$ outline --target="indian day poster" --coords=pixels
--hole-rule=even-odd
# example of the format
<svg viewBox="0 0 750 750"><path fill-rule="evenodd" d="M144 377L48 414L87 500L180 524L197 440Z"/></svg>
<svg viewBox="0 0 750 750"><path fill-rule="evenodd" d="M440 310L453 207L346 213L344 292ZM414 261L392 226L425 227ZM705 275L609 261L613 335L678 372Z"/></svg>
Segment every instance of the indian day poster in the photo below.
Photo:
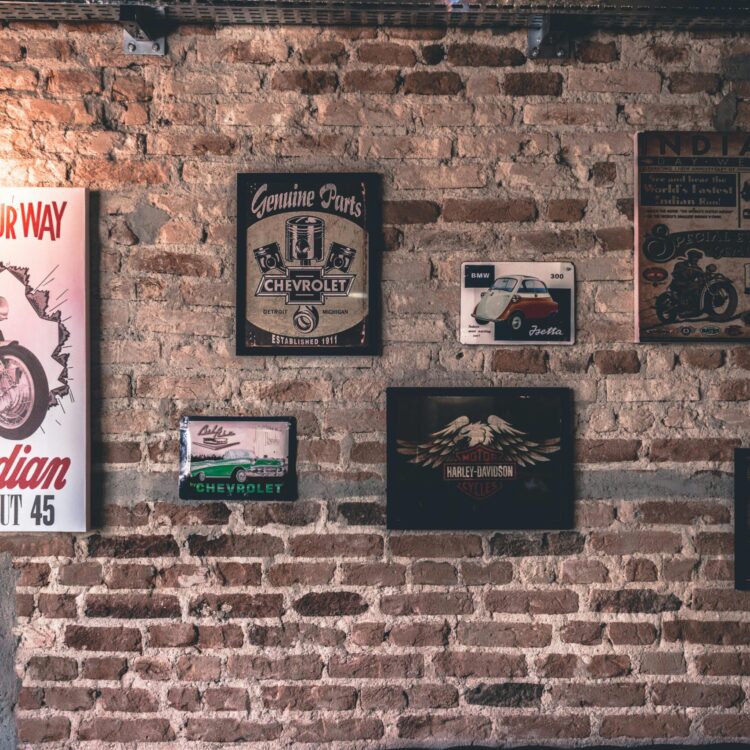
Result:
<svg viewBox="0 0 750 750"><path fill-rule="evenodd" d="M636 144L636 339L641 342L676 341L750 341L750 135L742 133L684 132L646 132L638 134Z"/></svg>
<svg viewBox="0 0 750 750"><path fill-rule="evenodd" d="M87 288L87 191L79 188L0 188L0 531L87 531L89 476Z"/></svg>

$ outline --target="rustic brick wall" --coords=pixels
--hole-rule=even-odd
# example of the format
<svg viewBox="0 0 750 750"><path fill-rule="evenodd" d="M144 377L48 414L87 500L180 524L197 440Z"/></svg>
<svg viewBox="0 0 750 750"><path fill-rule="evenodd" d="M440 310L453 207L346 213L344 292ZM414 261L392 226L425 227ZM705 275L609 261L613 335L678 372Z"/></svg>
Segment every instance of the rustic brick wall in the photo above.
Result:
<svg viewBox="0 0 750 750"><path fill-rule="evenodd" d="M336 742L343 748L391 748L412 743L548 741L555 744L668 740L697 742L750 736L750 596L732 590L731 455L746 433L750 356L746 347L632 345L632 134L639 128L711 128L714 121L750 127L750 44L732 36L599 35L579 44L575 60L559 64L526 61L524 33L282 29L185 29L171 39L166 60L124 57L117 28L13 26L0 30L0 183L89 185L93 192L95 533L76 536L0 536L19 571L17 609L18 732L28 747L133 742L179 748L232 740L268 748ZM384 387L388 384L564 385L575 389L578 428L577 525L573 531L541 533L390 534L384 530ZM351 359L234 358L234 174L252 169L372 169L385 175L384 354ZM184 504L176 501L177 422L184 413L295 414L300 422L301 500L293 504ZM457 343L459 265L472 258L573 259L578 271L578 344L553 350L464 348Z"/></svg>

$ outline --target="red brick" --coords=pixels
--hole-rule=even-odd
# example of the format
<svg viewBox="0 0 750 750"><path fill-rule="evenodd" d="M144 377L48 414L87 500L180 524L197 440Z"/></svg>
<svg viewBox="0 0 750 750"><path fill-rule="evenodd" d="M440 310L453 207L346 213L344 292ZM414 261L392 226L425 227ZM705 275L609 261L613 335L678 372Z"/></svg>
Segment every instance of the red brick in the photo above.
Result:
<svg viewBox="0 0 750 750"><path fill-rule="evenodd" d="M75 679L78 675L78 667L75 660L67 657L51 656L34 656L29 659L28 666L28 675L32 680L39 681L67 681Z"/></svg>
<svg viewBox="0 0 750 750"><path fill-rule="evenodd" d="M311 723L296 721L290 722L291 738L295 741L301 743L325 743L341 741L368 740L380 739L384 734L384 727L382 721L376 718L348 718L340 720L330 719L316 721Z"/></svg>
<svg viewBox="0 0 750 750"><path fill-rule="evenodd" d="M448 46L447 55L448 61L451 65L473 67L502 67L523 65L526 60L525 56L520 50L507 47L498 47L473 43L461 43Z"/></svg>
<svg viewBox="0 0 750 750"><path fill-rule="evenodd" d="M600 622L580 621L570 621L560 628L560 638L563 643L577 643L583 645L596 645L601 644L604 625Z"/></svg>
<svg viewBox="0 0 750 750"><path fill-rule="evenodd" d="M125 594L121 595L99 594L88 595L85 600L85 612L88 617L125 618L129 619L144 618L180 618L182 613L179 601L175 596L148 593L150 594Z"/></svg>
<svg viewBox="0 0 750 750"><path fill-rule="evenodd" d="M706 461L722 461L727 462L733 460L734 449L740 446L740 440L736 439L706 438L672 438L670 439L657 439L652 441L649 456L650 460L655 462L674 461L683 462Z"/></svg>
<svg viewBox="0 0 750 750"><path fill-rule="evenodd" d="M460 76L454 72L443 71L439 72L425 71L409 72L404 75L403 90L405 94L436 95L455 95L463 89L463 83Z"/></svg>
<svg viewBox="0 0 750 750"><path fill-rule="evenodd" d="M381 597L380 608L384 614L399 616L426 615L447 615L470 614L475 610L471 594L452 593L425 592L412 594L397 594Z"/></svg>
<svg viewBox="0 0 750 750"><path fill-rule="evenodd" d="M145 689L125 689L101 688L100 701L102 706L106 711L138 713L148 713L157 712L159 708L158 698Z"/></svg>
<svg viewBox="0 0 750 750"><path fill-rule="evenodd" d="M575 52L577 61L584 63L603 63L614 62L619 59L619 55L616 42L612 41L608 42L603 42L592 40L585 40L577 43Z"/></svg>
<svg viewBox="0 0 750 750"><path fill-rule="evenodd" d="M273 710L312 711L318 710L335 711L347 711L355 708L357 700L357 690L352 687L336 685L325 685L303 686L284 685L262 688L262 699L264 707Z"/></svg>
<svg viewBox="0 0 750 750"><path fill-rule="evenodd" d="M399 534L390 536L390 546L392 554L396 557L422 557L435 558L476 557L482 555L482 540L478 535L456 534Z"/></svg>
<svg viewBox="0 0 750 750"><path fill-rule="evenodd" d="M260 680L316 680L320 678L323 666L319 656L298 655L276 658L263 656L245 655L236 654L229 657L226 667L226 674L234 678Z"/></svg>
<svg viewBox="0 0 750 750"><path fill-rule="evenodd" d="M624 737L638 739L687 737L689 733L691 722L690 718L680 715L661 714L657 715L646 715L633 713L628 715L610 715L603 717L600 732L601 736L608 738Z"/></svg>
<svg viewBox="0 0 750 750"><path fill-rule="evenodd" d="M381 536L366 534L303 534L289 538L289 553L297 557L321 558L351 557L380 557L383 552L383 540Z"/></svg>
<svg viewBox="0 0 750 750"><path fill-rule="evenodd" d="M588 203L587 199L577 199L567 198L565 199L550 199L547 205L547 220L554 222L576 222L582 220L584 217Z"/></svg>
<svg viewBox="0 0 750 750"><path fill-rule="evenodd" d="M502 678L523 677L527 675L526 662L523 656L508 654L474 651L465 651L455 652L445 651L434 657L433 662L437 674L453 677L463 678L474 677L491 677Z"/></svg>
<svg viewBox="0 0 750 750"><path fill-rule="evenodd" d="M440 623L430 623L396 624L391 627L388 633L388 641L398 646L409 647L425 647L446 646L450 633L450 627L446 622Z"/></svg>
<svg viewBox="0 0 750 750"><path fill-rule="evenodd" d="M113 681L119 680L128 670L128 664L127 659L120 657L97 657L84 660L81 672L81 676L85 679L100 681L110 680Z"/></svg>
<svg viewBox="0 0 750 750"><path fill-rule="evenodd" d="M536 203L531 199L522 198L509 200L497 199L482 199L470 200L455 198L450 198L444 201L442 214L444 222L485 222L494 223L535 221L537 214Z"/></svg>
<svg viewBox="0 0 750 750"><path fill-rule="evenodd" d="M420 655L372 654L363 655L332 656L328 665L328 673L332 678L363 679L415 678L423 676L423 659Z"/></svg>
<svg viewBox="0 0 750 750"><path fill-rule="evenodd" d="M643 684L626 683L593 684L557 683L552 685L550 689L550 698L554 704L569 707L636 707L645 705L645 689Z"/></svg>
<svg viewBox="0 0 750 750"><path fill-rule="evenodd" d="M395 69L385 70L355 70L346 72L343 79L342 85L342 89L347 92L358 92L370 94L392 94L396 92L399 84L399 71Z"/></svg>
<svg viewBox="0 0 750 750"><path fill-rule="evenodd" d="M113 742L157 742L174 741L175 733L168 720L155 718L141 718L130 720L101 717L85 718L78 729L78 738L82 741L99 740Z"/></svg>
<svg viewBox="0 0 750 750"><path fill-rule="evenodd" d="M408 67L414 65L416 61L416 56L413 50L409 46L386 42L372 42L363 44L358 47L357 53L358 59L362 62L380 65L384 63L404 67Z"/></svg>
<svg viewBox="0 0 750 750"><path fill-rule="evenodd" d="M104 627L91 627L75 625L70 625L65 628L65 643L69 648L86 651L111 651L140 652L142 642L140 629L132 628Z"/></svg>
<svg viewBox="0 0 750 750"><path fill-rule="evenodd" d="M279 617L284 613L283 596L271 594L239 594L204 594L193 599L190 603L190 610L193 615L205 617L221 613L224 617L237 618L254 618Z"/></svg>
<svg viewBox="0 0 750 750"><path fill-rule="evenodd" d="M577 612L579 606L578 595L573 591L561 589L559 590L539 591L503 590L494 591L487 594L485 601L487 608L490 612L503 612L517 614L561 614Z"/></svg>
<svg viewBox="0 0 750 750"><path fill-rule="evenodd" d="M503 83L503 90L506 95L523 97L528 96L561 96L563 87L563 79L561 74L556 72L519 72L506 74Z"/></svg>
<svg viewBox="0 0 750 750"><path fill-rule="evenodd" d="M503 717L499 720L497 730L500 736L506 738L520 738L538 740L571 739L588 737L591 731L589 718L585 716L532 716L524 716L520 715Z"/></svg>
<svg viewBox="0 0 750 750"><path fill-rule="evenodd" d="M345 585L364 586L391 586L400 585L405 582L405 566L389 563L346 563L341 566L342 572L342 581Z"/></svg>
<svg viewBox="0 0 750 750"><path fill-rule="evenodd" d="M417 224L428 224L436 221L440 214L440 207L432 201L420 200L402 200L400 201L385 201L383 208L383 219L386 224L406 225Z"/></svg>
<svg viewBox="0 0 750 750"><path fill-rule="evenodd" d="M552 626L548 624L534 624L518 622L492 622L463 622L459 624L457 634L458 642L467 646L484 647L541 648L550 644L552 637Z"/></svg>
<svg viewBox="0 0 750 750"><path fill-rule="evenodd" d="M18 717L16 724L19 742L28 743L33 747L38 744L65 740L69 739L71 726L69 718L59 716L51 716L43 718L25 717Z"/></svg>
<svg viewBox="0 0 750 750"><path fill-rule="evenodd" d="M492 731L492 722L488 718L480 716L466 716L425 714L401 716L398 720L398 737L418 741L450 741L456 737L460 737L472 742L489 739Z"/></svg>
<svg viewBox="0 0 750 750"><path fill-rule="evenodd" d="M498 372L541 374L548 372L548 355L546 351L528 348L520 351L518 347L512 350L506 349L498 349L493 352L491 367L493 371Z"/></svg>
<svg viewBox="0 0 750 750"><path fill-rule="evenodd" d="M641 440L633 439L584 439L575 441L575 453L577 461L581 463L604 463L638 461Z"/></svg>
<svg viewBox="0 0 750 750"><path fill-rule="evenodd" d="M270 86L273 90L282 91L296 91L302 94L313 95L332 92L336 90L338 82L338 76L333 72L310 70L277 70L273 75L270 82Z"/></svg>
<svg viewBox="0 0 750 750"><path fill-rule="evenodd" d="M643 622L639 623L611 622L607 625L609 639L616 645L636 645L640 646L652 644L656 641L657 635L656 627L652 624Z"/></svg>

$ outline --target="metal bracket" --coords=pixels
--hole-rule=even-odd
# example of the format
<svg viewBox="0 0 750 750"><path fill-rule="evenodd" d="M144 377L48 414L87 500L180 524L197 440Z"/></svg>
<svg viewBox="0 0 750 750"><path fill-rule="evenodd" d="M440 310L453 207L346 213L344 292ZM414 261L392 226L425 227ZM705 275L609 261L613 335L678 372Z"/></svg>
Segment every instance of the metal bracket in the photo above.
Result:
<svg viewBox="0 0 750 750"><path fill-rule="evenodd" d="M120 8L119 19L123 27L123 51L127 54L157 56L163 56L166 51L166 34L165 11L163 7L132 5L122 5Z"/></svg>
<svg viewBox="0 0 750 750"><path fill-rule="evenodd" d="M570 57L571 46L568 34L560 29L553 28L553 17L549 15L531 14L528 20L528 57L535 59L565 59Z"/></svg>

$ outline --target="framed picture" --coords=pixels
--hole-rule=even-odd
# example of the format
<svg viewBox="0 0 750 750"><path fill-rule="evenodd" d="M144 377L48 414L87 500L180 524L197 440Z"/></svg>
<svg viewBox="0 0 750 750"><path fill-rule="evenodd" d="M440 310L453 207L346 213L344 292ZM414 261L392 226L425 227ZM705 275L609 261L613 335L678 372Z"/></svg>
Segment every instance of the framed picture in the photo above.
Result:
<svg viewBox="0 0 750 750"><path fill-rule="evenodd" d="M0 532L30 531L47 532L77 532L88 530L90 457L88 395L88 284L87 191L79 188L0 188Z"/></svg>
<svg viewBox="0 0 750 750"><path fill-rule="evenodd" d="M642 342L707 341L750 341L750 135L741 133L691 132L644 132L636 136L636 340Z"/></svg>
<svg viewBox="0 0 750 750"><path fill-rule="evenodd" d="M565 388L388 388L387 393L387 521L389 529L563 529L573 526L572 392Z"/></svg>
<svg viewBox="0 0 750 750"><path fill-rule="evenodd" d="M462 263L461 315L460 342L466 344L504 345L534 344L573 344L575 340L575 267L569 262L477 262Z"/></svg>
<svg viewBox="0 0 750 750"><path fill-rule="evenodd" d="M256 173L238 175L237 353L241 355L358 355L379 353L379 253L381 246L381 176L361 173Z"/></svg>
<svg viewBox="0 0 750 750"><path fill-rule="evenodd" d="M294 500L297 496L296 458L296 419L283 417L207 417L183 416L180 425L180 461L179 498L190 500Z"/></svg>
<svg viewBox="0 0 750 750"><path fill-rule="evenodd" d="M736 449L735 454L735 584L737 589L750 590L750 449Z"/></svg>

